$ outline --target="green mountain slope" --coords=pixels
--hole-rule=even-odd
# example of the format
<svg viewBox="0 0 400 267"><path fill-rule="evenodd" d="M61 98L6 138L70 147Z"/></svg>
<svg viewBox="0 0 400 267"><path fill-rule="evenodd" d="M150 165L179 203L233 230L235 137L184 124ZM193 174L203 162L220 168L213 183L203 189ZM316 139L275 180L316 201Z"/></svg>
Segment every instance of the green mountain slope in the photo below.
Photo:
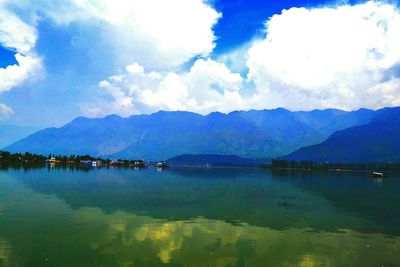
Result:
<svg viewBox="0 0 400 267"><path fill-rule="evenodd" d="M319 144L302 148L283 158L291 160L310 160L318 162L342 162L346 163L355 162L400 162L400 108L387 108L382 110L378 111L377 115L367 124L353 127L336 132L330 136L327 140Z"/></svg>

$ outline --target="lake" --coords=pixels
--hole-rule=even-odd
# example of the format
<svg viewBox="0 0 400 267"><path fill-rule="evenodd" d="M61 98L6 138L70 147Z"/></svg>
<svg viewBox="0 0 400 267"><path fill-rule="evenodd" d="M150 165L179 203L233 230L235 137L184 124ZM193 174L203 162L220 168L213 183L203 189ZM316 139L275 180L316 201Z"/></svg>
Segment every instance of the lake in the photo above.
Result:
<svg viewBox="0 0 400 267"><path fill-rule="evenodd" d="M372 179L368 173L290 172L273 172L269 170L246 168L171 168L162 172L152 168L140 170L126 169L93 169L89 170L61 168L15 169L0 169L0 266L219 266L400 266L400 179L395 176L381 181Z"/></svg>

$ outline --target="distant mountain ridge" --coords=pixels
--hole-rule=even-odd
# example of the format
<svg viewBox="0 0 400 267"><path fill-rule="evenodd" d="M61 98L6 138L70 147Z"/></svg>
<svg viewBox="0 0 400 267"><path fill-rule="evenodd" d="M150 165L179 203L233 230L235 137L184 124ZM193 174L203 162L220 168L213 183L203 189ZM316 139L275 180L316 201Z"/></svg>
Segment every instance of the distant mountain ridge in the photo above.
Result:
<svg viewBox="0 0 400 267"><path fill-rule="evenodd" d="M309 160L317 162L358 163L400 162L400 107L395 108L386 108L378 111L375 117L368 123L363 125L351 127L334 133L326 140L320 144L304 147L282 158L290 160Z"/></svg>
<svg viewBox="0 0 400 267"><path fill-rule="evenodd" d="M292 152L302 147L322 142L334 132L351 127L368 123L375 116L376 111L365 109L349 112L333 109L293 112L282 108L269 110L235 111L227 114L216 112L206 115L202 115L190 112L176 111L170 112L162 111L148 115L136 115L126 118L113 115L102 118L91 118L79 117L59 128L48 128L35 133L5 148L11 152L23 152L27 151L44 154L90 154L94 156L107 156L115 158L140 158L150 160L164 160L181 154L212 154L235 155L245 158L263 158L281 156Z"/></svg>

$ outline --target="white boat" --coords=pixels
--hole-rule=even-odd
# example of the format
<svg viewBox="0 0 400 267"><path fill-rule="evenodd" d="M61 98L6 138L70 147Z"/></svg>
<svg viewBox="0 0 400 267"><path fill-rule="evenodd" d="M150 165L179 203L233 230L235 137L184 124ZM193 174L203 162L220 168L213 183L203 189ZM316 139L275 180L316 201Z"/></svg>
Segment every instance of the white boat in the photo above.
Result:
<svg viewBox="0 0 400 267"><path fill-rule="evenodd" d="M159 162L154 165L158 168L168 168L168 164L165 162Z"/></svg>
<svg viewBox="0 0 400 267"><path fill-rule="evenodd" d="M374 172L376 171L372 172L372 174L374 178L383 178L384 176L385 175L381 172Z"/></svg>

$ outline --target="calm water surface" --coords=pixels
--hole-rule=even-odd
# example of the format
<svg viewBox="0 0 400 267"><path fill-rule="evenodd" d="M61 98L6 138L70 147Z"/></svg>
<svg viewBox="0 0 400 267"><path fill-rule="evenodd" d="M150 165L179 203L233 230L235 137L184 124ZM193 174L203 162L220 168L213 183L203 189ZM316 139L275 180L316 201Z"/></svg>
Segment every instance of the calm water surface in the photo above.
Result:
<svg viewBox="0 0 400 267"><path fill-rule="evenodd" d="M400 266L400 178L395 177L379 182L364 174L326 173L273 173L267 170L247 169L172 169L160 172L150 168L146 170L112 169L78 170L45 168L26 170L9 169L0 171L0 266L229 266Z"/></svg>

